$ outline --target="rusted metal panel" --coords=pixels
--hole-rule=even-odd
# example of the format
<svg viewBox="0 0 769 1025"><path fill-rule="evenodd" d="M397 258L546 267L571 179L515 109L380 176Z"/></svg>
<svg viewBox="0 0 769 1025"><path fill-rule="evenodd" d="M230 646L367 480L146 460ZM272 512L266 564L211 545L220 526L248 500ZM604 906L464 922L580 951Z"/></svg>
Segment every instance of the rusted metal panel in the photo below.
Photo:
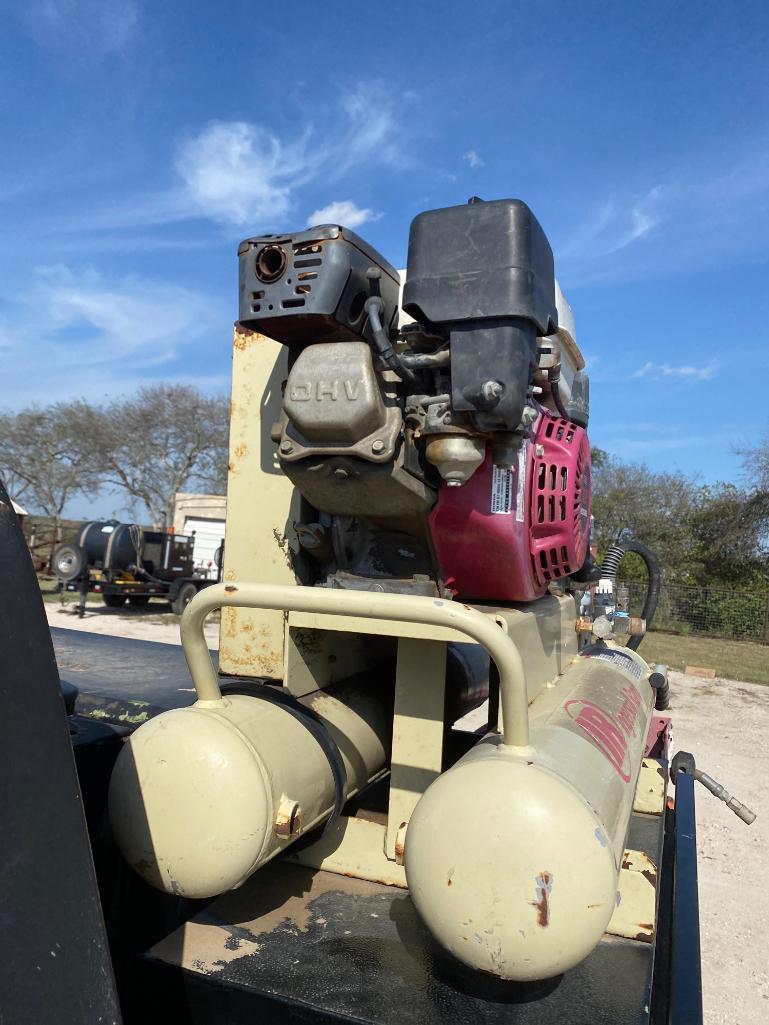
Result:
<svg viewBox="0 0 769 1025"><path fill-rule="evenodd" d="M643 758L635 795L633 810L637 812L656 815L662 815L664 811L667 779L665 763L662 759Z"/></svg>
<svg viewBox="0 0 769 1025"><path fill-rule="evenodd" d="M657 867L646 852L626 849L619 876L617 898L618 902L607 929L608 934L651 943L655 934L656 924L656 911Z"/></svg>
<svg viewBox="0 0 769 1025"><path fill-rule="evenodd" d="M278 465L275 443L270 438L271 426L281 415L282 386L287 376L287 351L284 346L263 335L236 325L233 338L232 395L228 471L227 510L223 580L227 583L252 580L268 583L296 584L294 562L300 547L293 526L299 519L300 498ZM224 674L281 679L284 673L284 613L280 610L226 608L222 610L220 633L220 668Z"/></svg>

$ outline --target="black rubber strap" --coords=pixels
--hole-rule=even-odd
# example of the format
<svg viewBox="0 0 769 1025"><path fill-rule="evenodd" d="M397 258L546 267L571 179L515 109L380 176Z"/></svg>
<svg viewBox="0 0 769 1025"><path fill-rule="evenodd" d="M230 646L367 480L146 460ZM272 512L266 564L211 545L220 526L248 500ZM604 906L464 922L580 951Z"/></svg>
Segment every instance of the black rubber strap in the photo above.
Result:
<svg viewBox="0 0 769 1025"><path fill-rule="evenodd" d="M220 690L224 694L243 694L271 702L283 708L303 725L317 742L326 757L332 772L336 794L334 808L323 828L324 833L337 821L347 798L347 774L345 764L338 746L331 735L325 723L318 714L306 706L282 687L239 680L221 684Z"/></svg>

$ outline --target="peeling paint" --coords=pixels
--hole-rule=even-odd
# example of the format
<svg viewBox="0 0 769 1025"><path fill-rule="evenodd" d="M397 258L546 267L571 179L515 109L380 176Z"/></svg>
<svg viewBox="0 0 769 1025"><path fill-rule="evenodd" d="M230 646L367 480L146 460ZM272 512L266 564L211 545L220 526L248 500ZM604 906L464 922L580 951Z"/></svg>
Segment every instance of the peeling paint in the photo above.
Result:
<svg viewBox="0 0 769 1025"><path fill-rule="evenodd" d="M528 902L537 909L537 924L543 928L549 925L551 911L550 904L550 899L553 883L553 875L548 871L544 871L535 879L536 887L536 900Z"/></svg>

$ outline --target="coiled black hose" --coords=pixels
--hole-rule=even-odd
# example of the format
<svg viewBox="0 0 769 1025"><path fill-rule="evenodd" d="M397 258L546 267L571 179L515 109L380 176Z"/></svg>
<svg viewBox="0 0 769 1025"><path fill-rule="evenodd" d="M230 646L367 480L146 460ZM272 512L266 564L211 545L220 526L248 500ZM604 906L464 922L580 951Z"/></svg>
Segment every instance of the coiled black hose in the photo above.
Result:
<svg viewBox="0 0 769 1025"><path fill-rule="evenodd" d="M633 552L641 556L646 566L648 574L647 590L641 616L646 622L647 631L650 626L658 605L661 580L660 568L657 558L649 548L635 540L629 539L617 542L611 546L604 559L601 568L602 575L615 580L622 559L626 553ZM643 639L642 635L630 637L627 646L635 651Z"/></svg>

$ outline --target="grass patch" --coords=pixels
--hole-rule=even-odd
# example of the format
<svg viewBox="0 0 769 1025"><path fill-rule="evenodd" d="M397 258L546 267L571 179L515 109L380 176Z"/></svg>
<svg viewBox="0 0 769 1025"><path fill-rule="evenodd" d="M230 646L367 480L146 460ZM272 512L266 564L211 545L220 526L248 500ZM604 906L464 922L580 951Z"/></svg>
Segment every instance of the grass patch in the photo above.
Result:
<svg viewBox="0 0 769 1025"><path fill-rule="evenodd" d="M746 682L769 684L769 646L743 641L704 637L672 635L652 630L643 640L638 652L647 661L665 664L674 670L683 671L687 665L713 668L718 676Z"/></svg>

